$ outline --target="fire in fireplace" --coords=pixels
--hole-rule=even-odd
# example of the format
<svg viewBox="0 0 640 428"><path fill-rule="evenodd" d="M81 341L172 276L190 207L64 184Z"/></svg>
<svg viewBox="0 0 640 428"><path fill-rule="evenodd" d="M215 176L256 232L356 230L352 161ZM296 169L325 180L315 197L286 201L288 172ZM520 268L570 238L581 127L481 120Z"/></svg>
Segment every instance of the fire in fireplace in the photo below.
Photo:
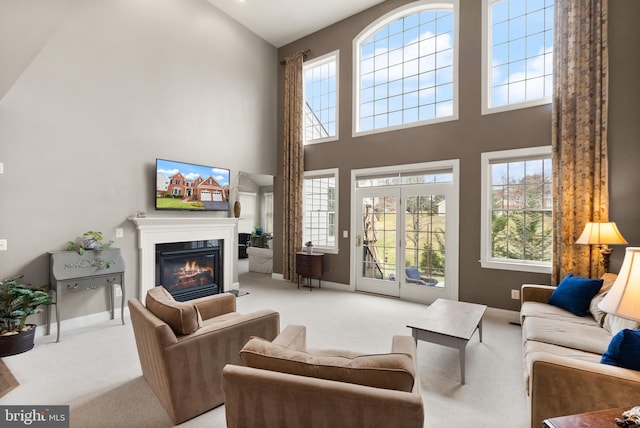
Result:
<svg viewBox="0 0 640 428"><path fill-rule="evenodd" d="M157 267L156 274L157 284L163 286L179 301L184 301L219 293L223 291L222 258L222 245L217 241L197 241L182 243L158 244L156 248L156 255Z"/></svg>

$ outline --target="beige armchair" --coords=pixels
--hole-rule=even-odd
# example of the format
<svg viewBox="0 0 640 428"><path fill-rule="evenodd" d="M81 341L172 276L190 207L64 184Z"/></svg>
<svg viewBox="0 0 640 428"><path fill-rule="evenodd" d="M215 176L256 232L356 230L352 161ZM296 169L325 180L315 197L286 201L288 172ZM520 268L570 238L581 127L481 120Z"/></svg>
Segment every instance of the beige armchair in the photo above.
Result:
<svg viewBox="0 0 640 428"><path fill-rule="evenodd" d="M331 428L335 427L402 428L423 428L424 412L415 353L416 349L415 341L409 336L394 336L391 353L368 355L347 351L306 349L306 327L289 325L273 342L253 337L240 352L246 366L228 364L223 371L223 384L225 395L225 409L228 428L286 427L291 428Z"/></svg>
<svg viewBox="0 0 640 428"><path fill-rule="evenodd" d="M146 308L138 299L131 299L128 303L139 357L143 375L175 424L181 423L224 403L224 394L222 388L222 370L225 364L241 364L239 351L252 335L274 339L279 331L279 313L269 310L263 310L248 314L237 314L235 296L227 293L197 299L182 303L174 301L170 294L161 287L154 287L146 296Z"/></svg>

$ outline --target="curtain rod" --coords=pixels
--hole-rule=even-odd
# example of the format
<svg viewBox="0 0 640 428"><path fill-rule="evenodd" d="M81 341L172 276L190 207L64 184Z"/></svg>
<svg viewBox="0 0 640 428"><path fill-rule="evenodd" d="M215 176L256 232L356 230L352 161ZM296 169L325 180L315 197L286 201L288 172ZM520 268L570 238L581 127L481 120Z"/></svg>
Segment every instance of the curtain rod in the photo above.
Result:
<svg viewBox="0 0 640 428"><path fill-rule="evenodd" d="M301 53L303 58L303 61L306 60L307 56L311 53L311 50L307 49L306 50L302 50L297 52L297 53ZM287 61L285 58L284 60L280 61L280 65L285 65Z"/></svg>

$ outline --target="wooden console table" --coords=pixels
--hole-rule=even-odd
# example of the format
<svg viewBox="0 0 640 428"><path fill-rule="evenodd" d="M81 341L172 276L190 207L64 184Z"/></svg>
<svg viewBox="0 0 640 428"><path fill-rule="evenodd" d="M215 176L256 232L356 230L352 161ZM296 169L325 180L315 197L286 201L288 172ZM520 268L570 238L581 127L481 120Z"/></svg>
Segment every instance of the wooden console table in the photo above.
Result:
<svg viewBox="0 0 640 428"><path fill-rule="evenodd" d="M82 256L75 251L58 251L49 253L50 281L52 291L56 291L55 302L57 330L56 343L60 338L60 313L59 309L62 302L62 290L91 290L103 287L107 288L109 306L111 313L111 319L114 319L114 302L115 284L120 285L122 291L121 310L121 319L124 326L124 308L125 304L124 281L124 272L125 268L124 261L118 248L111 248L103 250L86 250ZM47 311L47 329L46 334L50 335L51 315L51 304Z"/></svg>
<svg viewBox="0 0 640 428"><path fill-rule="evenodd" d="M314 278L318 279L318 285L321 289L321 280L323 269L323 260L324 254L320 253L316 253L296 252L296 268L298 283L298 288L300 288L300 276L307 278L307 285L302 286L307 287L311 290L312 288L311 280Z"/></svg>
<svg viewBox="0 0 640 428"><path fill-rule="evenodd" d="M544 420L543 423L543 428L617 428L618 426L615 422L615 418L622 418L622 413L632 408L630 406L625 408L620 408L604 410L572 415L556 417Z"/></svg>

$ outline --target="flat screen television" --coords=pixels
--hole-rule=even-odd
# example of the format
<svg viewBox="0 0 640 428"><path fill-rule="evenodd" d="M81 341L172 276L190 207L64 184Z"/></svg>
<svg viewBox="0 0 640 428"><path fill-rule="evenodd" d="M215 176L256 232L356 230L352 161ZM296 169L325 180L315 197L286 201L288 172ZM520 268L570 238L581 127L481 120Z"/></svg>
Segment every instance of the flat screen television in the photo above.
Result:
<svg viewBox="0 0 640 428"><path fill-rule="evenodd" d="M162 159L156 159L156 191L155 206L156 210L219 211L229 211L229 186L230 170L209 166Z"/></svg>

